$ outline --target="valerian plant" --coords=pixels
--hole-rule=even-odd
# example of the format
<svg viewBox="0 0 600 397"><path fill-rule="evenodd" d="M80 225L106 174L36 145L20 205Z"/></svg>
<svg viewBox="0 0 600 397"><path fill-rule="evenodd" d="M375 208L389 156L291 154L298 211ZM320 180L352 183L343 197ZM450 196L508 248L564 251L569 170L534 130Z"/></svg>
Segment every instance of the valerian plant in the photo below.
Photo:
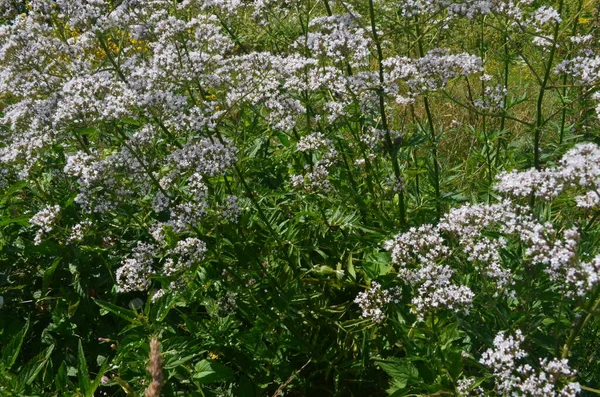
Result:
<svg viewBox="0 0 600 397"><path fill-rule="evenodd" d="M599 392L599 274L600 149L588 140L598 140L598 7L586 0L530 1L354 0L150 0L0 0L0 341L0 390L2 395L237 395L494 395L569 396Z"/></svg>

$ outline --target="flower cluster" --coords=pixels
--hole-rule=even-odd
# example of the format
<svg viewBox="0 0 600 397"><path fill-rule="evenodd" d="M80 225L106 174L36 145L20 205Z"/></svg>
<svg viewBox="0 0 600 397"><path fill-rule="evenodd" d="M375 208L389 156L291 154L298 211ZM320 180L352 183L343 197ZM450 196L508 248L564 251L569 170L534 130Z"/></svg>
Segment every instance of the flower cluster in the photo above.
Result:
<svg viewBox="0 0 600 397"><path fill-rule="evenodd" d="M150 278L155 272L153 268L156 247L150 244L139 242L133 250L130 258L124 259L116 273L117 284L119 292L144 291L150 287L151 282Z"/></svg>
<svg viewBox="0 0 600 397"><path fill-rule="evenodd" d="M43 209L34 215L30 219L30 223L39 227L39 229L35 237L34 242L36 245L40 244L44 235L52 230L56 220L60 212L60 205L55 205L53 206L48 206Z"/></svg>
<svg viewBox="0 0 600 397"><path fill-rule="evenodd" d="M387 92L395 96L398 103L411 103L417 95L431 91L443 89L450 80L460 76L467 76L474 73L479 73L483 71L483 64L481 58L466 53L458 54L449 54L447 50L441 49L433 49L423 57L415 60L407 57L394 57L385 59L383 63L386 69L386 80L389 84L386 88ZM406 93L400 93L400 82L406 82L408 88Z"/></svg>
<svg viewBox="0 0 600 397"><path fill-rule="evenodd" d="M367 318L376 323L381 323L386 319L385 306L391 303L399 304L401 296L401 292L398 288L382 289L380 284L376 282L372 282L370 288L366 291L359 293L354 302L358 304L362 311L362 317Z"/></svg>
<svg viewBox="0 0 600 397"><path fill-rule="evenodd" d="M467 313L475 295L469 287L463 285L459 286L452 282L453 271L449 266L439 264L450 252L440 233L440 229L431 225L425 225L418 228L412 228L407 232L395 236L393 240L387 241L385 246L392 254L392 263L399 266L398 277L413 287L415 293L411 302L413 306L410 310L415 313L420 321L423 321L428 314L444 309Z"/></svg>
<svg viewBox="0 0 600 397"><path fill-rule="evenodd" d="M492 368L496 383L497 391L503 395L557 396L575 396L582 390L578 382L569 382L568 379L574 375L568 364L568 360L544 359L539 359L539 371L530 365L520 363L529 356L521 347L525 340L520 330L516 330L514 335L507 335L503 332L499 332L494 340L494 348L484 352L480 361L484 365Z"/></svg>
<svg viewBox="0 0 600 397"><path fill-rule="evenodd" d="M309 27L312 31L307 33L306 37L301 37L299 44L305 44L315 58L330 60L343 66L346 62L353 67L365 66L368 61L370 52L371 40L368 38L364 29L359 27L355 21L360 16L353 14L347 14L343 15L336 15L316 18L311 21Z"/></svg>
<svg viewBox="0 0 600 397"><path fill-rule="evenodd" d="M504 107L504 100L508 92L506 88L500 85L493 87L486 86L483 94L481 98L478 98L473 101L473 105L478 109L492 111L496 111Z"/></svg>
<svg viewBox="0 0 600 397"><path fill-rule="evenodd" d="M514 296L515 272L526 270L504 259L504 252L511 242L519 242L524 248L524 255L529 264L543 267L543 271L564 295L570 297L583 296L596 286L600 278L600 255L586 262L579 257L580 234L576 226L558 232L552 223L537 221L529 209L506 199L496 204L465 205L452 210L442 218L437 226L425 225L397 235L394 239L386 242L386 248L392 253L392 263L398 267L397 271L400 278L413 287L412 310L422 320L428 313L444 308L456 311L467 311L473 301L474 293L468 286L459 286L451 282L456 269L445 261L460 254L482 275L495 285L495 295ZM533 170L500 175L496 190L519 197L534 195L548 200L559 195L566 187L584 189L585 195L575 197L579 207L590 208L590 203L596 205L600 188L600 149L591 143L575 147L563 157L556 168L542 171ZM455 237L457 243L451 250L448 237Z"/></svg>
<svg viewBox="0 0 600 397"><path fill-rule="evenodd" d="M496 190L517 197L527 197L531 195L546 200L550 200L556 197L568 188L573 188L583 193L575 197L576 204L582 208L596 208L600 202L600 150L595 144L580 144L565 154L556 168L538 171L534 169L522 172L501 173L498 177L499 181L496 185Z"/></svg>
<svg viewBox="0 0 600 397"><path fill-rule="evenodd" d="M337 152L334 147L332 141L327 139L320 131L312 134L302 137L297 144L297 150L302 153L306 153L311 156L311 161L305 167L305 175L292 175L291 179L293 187L302 189L311 192L326 192L331 189L331 185L329 181L329 168L333 165Z"/></svg>
<svg viewBox="0 0 600 397"><path fill-rule="evenodd" d="M171 254L178 257L177 263L170 258L163 268L163 275L170 276L181 272L190 268L195 264L203 260L206 250L206 244L197 238L188 238L178 242L176 247L171 252Z"/></svg>

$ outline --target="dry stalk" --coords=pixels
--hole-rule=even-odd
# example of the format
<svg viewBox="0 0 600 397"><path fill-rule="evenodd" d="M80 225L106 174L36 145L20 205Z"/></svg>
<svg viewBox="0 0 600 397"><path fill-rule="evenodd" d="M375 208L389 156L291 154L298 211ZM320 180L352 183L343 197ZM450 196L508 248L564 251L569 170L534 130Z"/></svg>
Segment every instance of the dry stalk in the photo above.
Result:
<svg viewBox="0 0 600 397"><path fill-rule="evenodd" d="M160 354L160 344L157 338L153 337L150 343L150 357L149 364L147 369L151 376L152 380L145 392L145 397L160 397L160 391L164 383L164 379L162 369L163 365L163 361Z"/></svg>
<svg viewBox="0 0 600 397"><path fill-rule="evenodd" d="M273 397L279 397L284 388L288 386L299 373L311 362L312 358L311 358L298 370L296 371L281 385L279 387L272 396Z"/></svg>

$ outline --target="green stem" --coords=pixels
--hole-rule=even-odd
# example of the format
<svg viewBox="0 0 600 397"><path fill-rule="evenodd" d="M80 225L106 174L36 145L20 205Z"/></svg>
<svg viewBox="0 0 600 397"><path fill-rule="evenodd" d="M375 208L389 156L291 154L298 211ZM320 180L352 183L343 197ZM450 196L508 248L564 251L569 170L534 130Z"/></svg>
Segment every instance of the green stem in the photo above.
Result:
<svg viewBox="0 0 600 397"><path fill-rule="evenodd" d="M564 139L564 129L566 122L566 116L567 110L564 101L567 94L567 73L563 74L562 83L563 86L562 95L563 108L562 111L560 128L559 135L559 144L562 144ZM573 22L571 37L574 37L577 33L578 22L576 18ZM570 60L573 44L571 41L569 41L566 60ZM576 15L580 13L583 5L583 1L579 0Z"/></svg>
<svg viewBox="0 0 600 397"><path fill-rule="evenodd" d="M581 385L580 386L582 390L584 390L592 392L598 394L600 394L600 390L585 386Z"/></svg>
<svg viewBox="0 0 600 397"><path fill-rule="evenodd" d="M380 41L378 36L376 27L373 0L369 0L369 10L372 34L376 46L378 62L379 79L380 87L378 87L379 107L382 127L385 132L386 147L391 160L397 183L398 182L403 180L397 159L398 151L392 141L386 116L385 107L383 87L384 83L383 54ZM404 227L406 223L406 214L403 191L398 191L399 201L400 223L401 227Z"/></svg>
<svg viewBox="0 0 600 397"><path fill-rule="evenodd" d="M128 139L125 133L115 124L115 128L121 138L121 143L127 148L140 164L145 171L148 176L152 181L160 192L167 198L171 198L169 194L162 187L159 182L155 177L152 171L147 167L142 158L134 149L132 146L127 143Z"/></svg>
<svg viewBox="0 0 600 397"><path fill-rule="evenodd" d="M427 96L425 95L423 99L425 109L430 132L431 153L432 157L434 174L433 177L435 196L436 215L439 220L442 214L441 206L440 183L440 173L438 153L437 143L437 139L435 131L435 127L432 114ZM418 52L421 59L425 55L422 41L422 37L419 23L418 16L415 16L416 35L418 36L417 43Z"/></svg>
<svg viewBox="0 0 600 397"><path fill-rule="evenodd" d="M600 288L597 288L591 300L594 304L585 317L584 316L580 317L567 341L563 347L561 358L564 359L568 358L571 349L577 337L581 331L594 314L600 305Z"/></svg>
<svg viewBox="0 0 600 397"><path fill-rule="evenodd" d="M329 0L323 0L325 8L326 8L326 13L327 11L328 16L332 16L332 10L328 1Z"/></svg>
<svg viewBox="0 0 600 397"><path fill-rule="evenodd" d="M256 209L260 217L266 225L269 232L278 243L282 246L282 241L279 235L275 231L272 227L270 222L258 202L254 196L254 192L249 185L245 179L242 173L237 164L233 165L234 170L241 182L247 195ZM225 141L217 128L215 130L217 137L222 144L225 144Z"/></svg>
<svg viewBox="0 0 600 397"><path fill-rule="evenodd" d="M534 140L534 167L539 170L541 165L540 162L540 141L542 129L545 122L542 106L547 83L549 79L557 47L557 43L559 32L560 22L556 22L554 29L553 42L548 59L543 79L541 83L540 89L537 101L537 105ZM564 0L560 0L558 12L561 16L563 9Z"/></svg>
<svg viewBox="0 0 600 397"><path fill-rule="evenodd" d="M504 50L503 75L504 81L503 83L505 91L506 92L503 97L503 111L500 120L500 126L499 130L500 134L504 134L505 129L508 95L509 71L510 54L508 45L509 41L508 36L508 27L505 27L503 34L503 46ZM496 165L498 165L500 157L501 148L506 149L507 142L503 138L499 139L496 150L496 155L495 159Z"/></svg>
<svg viewBox="0 0 600 397"><path fill-rule="evenodd" d="M484 114L482 117L482 127L485 143L487 165L488 167L488 189L490 189L492 185L493 181L493 175L491 158L490 147L490 142L487 129L486 117ZM485 50L484 41L485 37L484 24L484 17L481 18L480 41L480 56L483 62L485 62ZM481 84L481 96L485 95L485 83L482 79ZM488 202L491 196L488 193Z"/></svg>

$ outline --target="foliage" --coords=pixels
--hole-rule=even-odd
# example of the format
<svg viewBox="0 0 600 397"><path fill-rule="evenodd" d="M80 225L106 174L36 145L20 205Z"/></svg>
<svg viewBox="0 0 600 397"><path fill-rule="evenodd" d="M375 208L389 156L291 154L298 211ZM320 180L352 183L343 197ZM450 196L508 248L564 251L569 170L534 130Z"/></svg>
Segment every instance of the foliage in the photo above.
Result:
<svg viewBox="0 0 600 397"><path fill-rule="evenodd" d="M182 1L96 0L2 0L0 12L0 394L8 396L149 396L157 390L164 396L248 396L569 395L600 393L599 331L600 277L600 152L598 136L600 66L598 5L588 0L530 1L354 0L186 0Z"/></svg>

